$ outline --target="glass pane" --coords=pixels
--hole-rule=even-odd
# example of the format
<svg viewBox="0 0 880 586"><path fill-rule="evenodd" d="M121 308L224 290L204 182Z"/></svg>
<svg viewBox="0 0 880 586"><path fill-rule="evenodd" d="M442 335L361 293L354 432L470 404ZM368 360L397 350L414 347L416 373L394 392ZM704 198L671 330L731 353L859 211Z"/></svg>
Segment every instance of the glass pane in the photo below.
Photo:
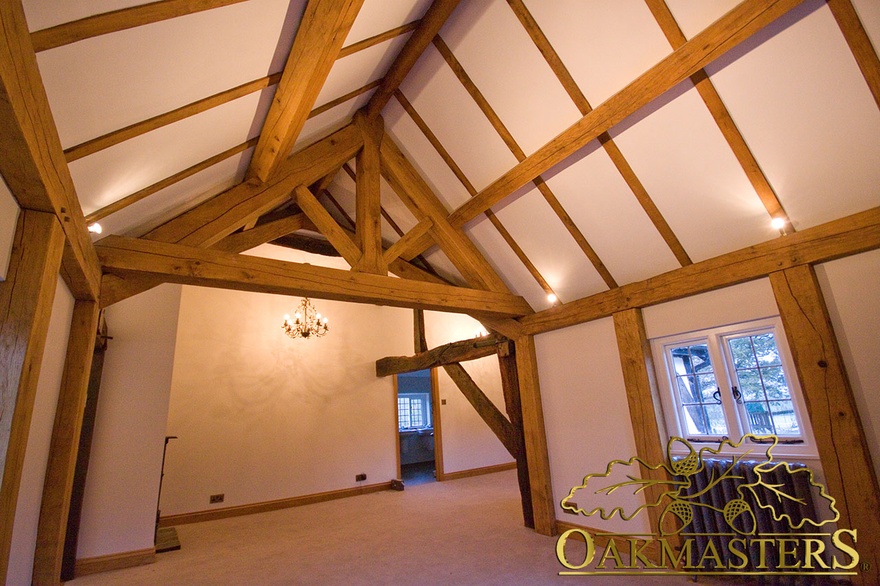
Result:
<svg viewBox="0 0 880 586"><path fill-rule="evenodd" d="M772 366L774 367L762 368L761 370L764 386L769 399L789 399L790 395L783 371L781 366Z"/></svg>
<svg viewBox="0 0 880 586"><path fill-rule="evenodd" d="M705 405L705 412L709 423L710 433L717 435L727 435L727 426L724 418L724 414L721 405Z"/></svg>
<svg viewBox="0 0 880 586"><path fill-rule="evenodd" d="M770 401L770 407L773 421L778 435L800 435L799 426L794 412L793 403L790 401Z"/></svg>
<svg viewBox="0 0 880 586"><path fill-rule="evenodd" d="M758 369L749 369L745 370L738 370L736 374L744 401L761 401L765 399L760 376Z"/></svg>
<svg viewBox="0 0 880 586"><path fill-rule="evenodd" d="M677 385L679 390L680 402L685 403L699 403L699 395L696 390L694 378L693 376L678 376L676 379Z"/></svg>
<svg viewBox="0 0 880 586"><path fill-rule="evenodd" d="M768 333L752 336L752 338L758 362L761 367L781 364L778 350L773 333Z"/></svg>
<svg viewBox="0 0 880 586"><path fill-rule="evenodd" d="M712 374L697 375L697 381L698 381L702 397L702 401L705 403L716 403L717 399L713 396L718 390L714 375Z"/></svg>
<svg viewBox="0 0 880 586"><path fill-rule="evenodd" d="M711 372L711 363L708 352L708 348L706 344L698 344L688 347L691 354L693 366L694 373Z"/></svg>
<svg viewBox="0 0 880 586"><path fill-rule="evenodd" d="M700 405L685 405L683 409L683 413L688 435L706 435L708 432L702 408Z"/></svg>
<svg viewBox="0 0 880 586"><path fill-rule="evenodd" d="M767 404L763 402L749 403L745 404L749 429L753 433L761 435L769 434L773 434L773 426L770 414L767 408Z"/></svg>
<svg viewBox="0 0 880 586"><path fill-rule="evenodd" d="M747 368L753 368L757 366L754 355L751 342L749 337L737 338L728 340L728 345L730 349L736 369Z"/></svg>

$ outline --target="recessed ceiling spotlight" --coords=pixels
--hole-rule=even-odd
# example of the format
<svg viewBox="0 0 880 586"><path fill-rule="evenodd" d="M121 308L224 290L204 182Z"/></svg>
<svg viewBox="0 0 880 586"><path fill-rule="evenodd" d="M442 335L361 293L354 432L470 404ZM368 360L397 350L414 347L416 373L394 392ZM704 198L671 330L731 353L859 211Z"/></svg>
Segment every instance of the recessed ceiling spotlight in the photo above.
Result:
<svg viewBox="0 0 880 586"><path fill-rule="evenodd" d="M547 299L550 304L554 304L558 301L558 297L555 294L551 293L547 295Z"/></svg>
<svg viewBox="0 0 880 586"><path fill-rule="evenodd" d="M771 221L771 227L777 230L781 230L785 227L786 223L785 219L781 217L774 217Z"/></svg>
<svg viewBox="0 0 880 586"><path fill-rule="evenodd" d="M100 224L96 222L91 224L88 227L88 231L95 234L101 234L102 232L102 228Z"/></svg>

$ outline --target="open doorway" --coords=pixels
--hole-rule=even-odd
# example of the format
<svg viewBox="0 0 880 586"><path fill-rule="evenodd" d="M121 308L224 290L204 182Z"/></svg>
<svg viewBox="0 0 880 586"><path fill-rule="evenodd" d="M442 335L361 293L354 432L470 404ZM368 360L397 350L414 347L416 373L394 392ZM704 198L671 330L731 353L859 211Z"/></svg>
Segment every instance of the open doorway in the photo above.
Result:
<svg viewBox="0 0 880 586"><path fill-rule="evenodd" d="M405 487L442 479L442 451L440 437L440 412L435 373L431 369L396 375L395 380L397 409L398 457L398 477L403 480Z"/></svg>

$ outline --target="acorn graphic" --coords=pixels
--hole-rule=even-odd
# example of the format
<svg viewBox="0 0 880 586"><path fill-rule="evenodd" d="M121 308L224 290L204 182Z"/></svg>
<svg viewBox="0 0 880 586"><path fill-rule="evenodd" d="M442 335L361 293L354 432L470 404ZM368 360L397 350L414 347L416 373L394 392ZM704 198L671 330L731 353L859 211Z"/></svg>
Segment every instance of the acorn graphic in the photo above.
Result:
<svg viewBox="0 0 880 586"><path fill-rule="evenodd" d="M726 503L723 510L724 519L731 528L738 533L744 535L754 535L756 528L756 520L754 514L750 505L742 499L735 499Z"/></svg>
<svg viewBox="0 0 880 586"><path fill-rule="evenodd" d="M676 534L682 531L693 519L693 512L691 504L679 499L673 499L665 508L660 517L659 522L660 527L677 526L673 531L663 531L663 535ZM670 516L678 520L667 525L667 518Z"/></svg>

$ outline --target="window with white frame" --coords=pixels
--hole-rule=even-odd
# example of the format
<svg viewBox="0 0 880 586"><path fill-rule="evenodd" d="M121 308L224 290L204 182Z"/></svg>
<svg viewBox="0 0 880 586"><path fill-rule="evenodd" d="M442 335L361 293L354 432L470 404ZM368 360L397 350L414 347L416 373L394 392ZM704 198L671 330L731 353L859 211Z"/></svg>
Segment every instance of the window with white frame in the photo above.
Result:
<svg viewBox="0 0 880 586"><path fill-rule="evenodd" d="M725 437L737 442L745 434L778 436L781 443L802 446L793 451L807 453L813 452L806 415L779 318L763 320L656 339L652 343L660 382L666 392L662 393L664 411L669 434L695 441L717 441Z"/></svg>
<svg viewBox="0 0 880 586"><path fill-rule="evenodd" d="M430 408L430 394L416 394L398 395L398 412L399 430L431 427Z"/></svg>

